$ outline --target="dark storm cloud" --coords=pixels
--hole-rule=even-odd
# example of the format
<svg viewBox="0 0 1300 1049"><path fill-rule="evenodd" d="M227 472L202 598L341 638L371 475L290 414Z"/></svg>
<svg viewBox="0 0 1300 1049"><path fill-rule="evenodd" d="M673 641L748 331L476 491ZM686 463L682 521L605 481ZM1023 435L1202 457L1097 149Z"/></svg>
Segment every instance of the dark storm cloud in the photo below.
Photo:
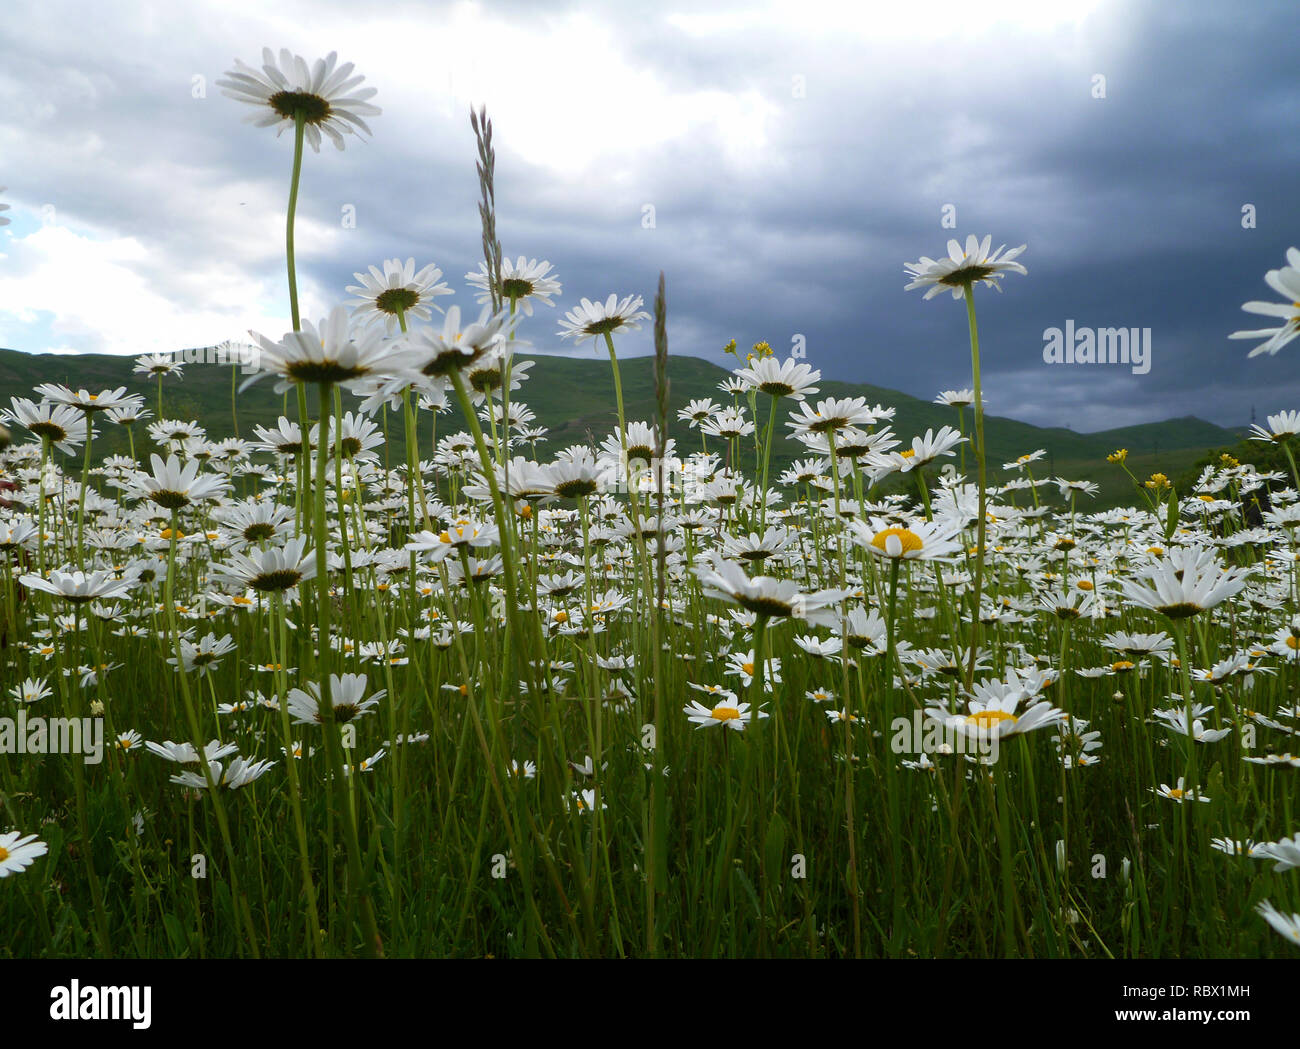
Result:
<svg viewBox="0 0 1300 1049"><path fill-rule="evenodd" d="M497 119L499 225L505 252L552 260L564 283L562 310L613 291L651 296L659 269L667 273L673 351L715 358L728 338L786 348L797 333L827 378L868 381L924 397L971 382L962 304L904 292L903 262L943 252L949 236L992 233L995 243L1025 244L1029 277L1006 276L1003 295L979 293L986 394L992 410L1034 422L1092 429L1190 413L1233 425L1300 400L1290 347L1275 358L1246 359L1251 343L1227 341L1229 331L1257 326L1240 303L1273 296L1261 279L1299 239L1293 199L1300 97L1284 3L1108 4L1077 25L979 34L864 34L748 16L749 4L711 4L705 14L739 19L731 32L709 31L654 4L481 4L483 15L534 34L537 114L559 145L599 143L612 129L589 120L589 107L613 92L630 127L653 127L662 96L738 98L764 109L763 135L750 141L723 117L647 139L564 170L524 145L519 113ZM40 18L10 29L13 79L43 80L57 116L30 109L4 119L32 142L32 180L79 220L139 236L170 263L161 283L182 290L185 260L218 255L277 290L288 138L240 125L243 109L210 87L236 54L254 62L264 40L315 53L251 8L218 21L171 8L121 27L86 9L117 46L105 50ZM342 50L380 91L374 140L307 156L300 216L321 234L304 237L299 272L324 298L341 296L354 271L393 255L437 262L454 286L479 260L473 145L463 97L451 99L434 29L458 7L409 3L384 6L384 24L429 32L418 75ZM1137 376L1118 366L1050 366L1042 363L1043 330L1073 320L1078 326L1151 328L1151 373ZM610 30L623 72L557 112L547 102L565 72L552 57L578 16ZM573 352L554 335L558 313L542 311L524 333L540 351ZM312 5L324 26L369 17L352 3ZM91 179L76 147L90 135L99 137ZM647 331L628 335L625 353L649 350ZM659 93L618 95L640 78L654 82ZM356 206L358 228L339 233L343 206ZM189 97L192 74L208 77L207 99ZM1241 229L1241 207L1257 207L1258 229ZM940 227L943 205L957 206L957 230ZM1091 97L1095 73L1106 76L1106 98ZM177 42L165 55L150 50L161 36ZM495 55L484 38L482 63L516 60ZM655 207L654 228L643 228L644 206ZM794 97L793 77L804 77L806 97Z"/></svg>

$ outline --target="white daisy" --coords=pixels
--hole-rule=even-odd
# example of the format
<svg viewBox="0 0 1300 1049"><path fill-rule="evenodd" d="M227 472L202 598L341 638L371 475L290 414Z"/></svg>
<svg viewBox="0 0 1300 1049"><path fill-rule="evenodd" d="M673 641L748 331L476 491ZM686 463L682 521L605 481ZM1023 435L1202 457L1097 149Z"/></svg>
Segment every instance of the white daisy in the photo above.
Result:
<svg viewBox="0 0 1300 1049"><path fill-rule="evenodd" d="M259 127L277 126L280 133L295 126L295 119L300 113L304 122L304 138L319 153L322 132L329 136L339 150L344 149L344 134L371 133L363 117L381 114L381 109L367 101L378 92L374 87L358 88L365 78L353 75L353 63L337 66L337 53L332 52L324 59L317 59L310 68L303 58L282 48L277 59L270 48L263 48L262 75L236 58L236 68L216 83L228 97L262 109L245 119Z"/></svg>
<svg viewBox="0 0 1300 1049"><path fill-rule="evenodd" d="M1266 339L1247 356L1252 357L1265 353L1274 355L1283 347L1300 335L1300 249L1293 247L1287 250L1287 266L1265 273L1265 282L1286 301L1280 303L1251 301L1242 305L1244 311L1280 319L1282 323L1278 327L1238 331L1228 335L1229 339Z"/></svg>
<svg viewBox="0 0 1300 1049"><path fill-rule="evenodd" d="M399 323L399 315L431 321L430 305L440 310L432 301L435 297L455 294L445 282L439 282L443 272L431 263L416 272L414 258L409 258L403 263L399 258L384 260L382 272L372 264L368 273L353 273L358 285L347 286L346 291L355 296L353 315L365 322L384 321L387 332L392 333Z"/></svg>
<svg viewBox="0 0 1300 1049"><path fill-rule="evenodd" d="M37 839L35 834L24 836L15 831L0 835L0 878L8 877L10 874L23 871L37 858L47 853L48 849L46 843Z"/></svg>
<svg viewBox="0 0 1300 1049"><path fill-rule="evenodd" d="M563 338L573 338L578 343L624 329L639 330L639 321L649 319L649 314L639 310L643 303L642 297L629 295L620 300L616 294L611 294L604 303L594 303L584 297L578 307L568 312L562 321L557 333Z"/></svg>

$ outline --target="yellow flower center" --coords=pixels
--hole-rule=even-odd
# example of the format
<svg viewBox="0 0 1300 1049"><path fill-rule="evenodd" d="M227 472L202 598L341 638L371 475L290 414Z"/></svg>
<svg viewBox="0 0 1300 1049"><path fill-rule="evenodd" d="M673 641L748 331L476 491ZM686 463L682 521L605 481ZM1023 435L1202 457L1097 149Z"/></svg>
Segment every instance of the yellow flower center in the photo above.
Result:
<svg viewBox="0 0 1300 1049"><path fill-rule="evenodd" d="M1286 646L1291 649L1294 650L1300 649L1300 638L1298 638L1293 635L1289 635L1286 639Z"/></svg>
<svg viewBox="0 0 1300 1049"><path fill-rule="evenodd" d="M0 846L0 863L2 863L9 858L10 854L4 847Z"/></svg>
<svg viewBox="0 0 1300 1049"><path fill-rule="evenodd" d="M1094 584L1089 580L1079 580L1076 584L1077 588L1084 591L1090 591L1094 590Z"/></svg>
<svg viewBox="0 0 1300 1049"><path fill-rule="evenodd" d="M1014 715L1001 710L989 709L969 716L965 719L967 724L973 724L985 729L992 729L1001 722L1008 721L1015 723L1019 719Z"/></svg>
<svg viewBox="0 0 1300 1049"><path fill-rule="evenodd" d="M716 721L736 720L740 718L740 712L736 707L718 706L711 711L711 717Z"/></svg>
<svg viewBox="0 0 1300 1049"><path fill-rule="evenodd" d="M915 456L915 451L912 449L901 451L900 455L904 458L911 458Z"/></svg>
<svg viewBox="0 0 1300 1049"><path fill-rule="evenodd" d="M1179 800L1183 798L1185 794L1184 790L1180 788L1173 788L1168 791L1170 797L1174 799Z"/></svg>
<svg viewBox="0 0 1300 1049"><path fill-rule="evenodd" d="M901 545L903 554L921 550L923 546L923 542L920 537L908 529L896 527L891 527L877 534L872 540L872 545L883 551L887 551L887 542L890 537L897 537Z"/></svg>
<svg viewBox="0 0 1300 1049"><path fill-rule="evenodd" d="M554 615L554 620L559 623L564 623L568 621L569 617L567 611L559 610Z"/></svg>
<svg viewBox="0 0 1300 1049"><path fill-rule="evenodd" d="M742 668L745 674L753 676L755 665L753 662L747 662L742 664Z"/></svg>
<svg viewBox="0 0 1300 1049"><path fill-rule="evenodd" d="M1122 660L1116 662L1111 665L1111 670L1117 673L1130 671L1134 669L1134 663L1126 660Z"/></svg>

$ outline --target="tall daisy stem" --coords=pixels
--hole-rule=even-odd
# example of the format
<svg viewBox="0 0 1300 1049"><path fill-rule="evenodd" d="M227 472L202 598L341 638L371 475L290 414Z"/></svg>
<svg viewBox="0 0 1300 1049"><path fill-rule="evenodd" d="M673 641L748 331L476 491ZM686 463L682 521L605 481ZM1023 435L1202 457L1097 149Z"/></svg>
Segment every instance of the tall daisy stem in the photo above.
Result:
<svg viewBox="0 0 1300 1049"><path fill-rule="evenodd" d="M294 157L286 223L286 252L291 314L294 332L301 330L296 275L294 232L298 192L300 180L304 140L305 118L303 113L300 109L295 115L295 138Z"/></svg>
<svg viewBox="0 0 1300 1049"><path fill-rule="evenodd" d="M973 686L980 627L980 604L982 593L987 519L986 452L984 436L984 420L980 365L980 349L972 285L967 281L964 291L969 326L973 375L977 468L978 472L978 514L970 650L965 682L968 692Z"/></svg>

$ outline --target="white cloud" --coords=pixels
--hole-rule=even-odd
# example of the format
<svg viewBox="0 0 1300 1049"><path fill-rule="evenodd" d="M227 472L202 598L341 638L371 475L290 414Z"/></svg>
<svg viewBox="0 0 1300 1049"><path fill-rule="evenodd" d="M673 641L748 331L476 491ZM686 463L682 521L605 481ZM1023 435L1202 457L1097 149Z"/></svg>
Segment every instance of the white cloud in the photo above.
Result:
<svg viewBox="0 0 1300 1049"><path fill-rule="evenodd" d="M163 254L152 252L144 242L132 236L97 238L64 226L48 225L10 241L7 271L0 276L0 343L35 351L134 354L213 344L242 337L249 327L279 334L285 324L275 306L278 290L217 259L191 259L183 275L171 272ZM50 345L31 345L31 334L48 330L53 337Z"/></svg>

